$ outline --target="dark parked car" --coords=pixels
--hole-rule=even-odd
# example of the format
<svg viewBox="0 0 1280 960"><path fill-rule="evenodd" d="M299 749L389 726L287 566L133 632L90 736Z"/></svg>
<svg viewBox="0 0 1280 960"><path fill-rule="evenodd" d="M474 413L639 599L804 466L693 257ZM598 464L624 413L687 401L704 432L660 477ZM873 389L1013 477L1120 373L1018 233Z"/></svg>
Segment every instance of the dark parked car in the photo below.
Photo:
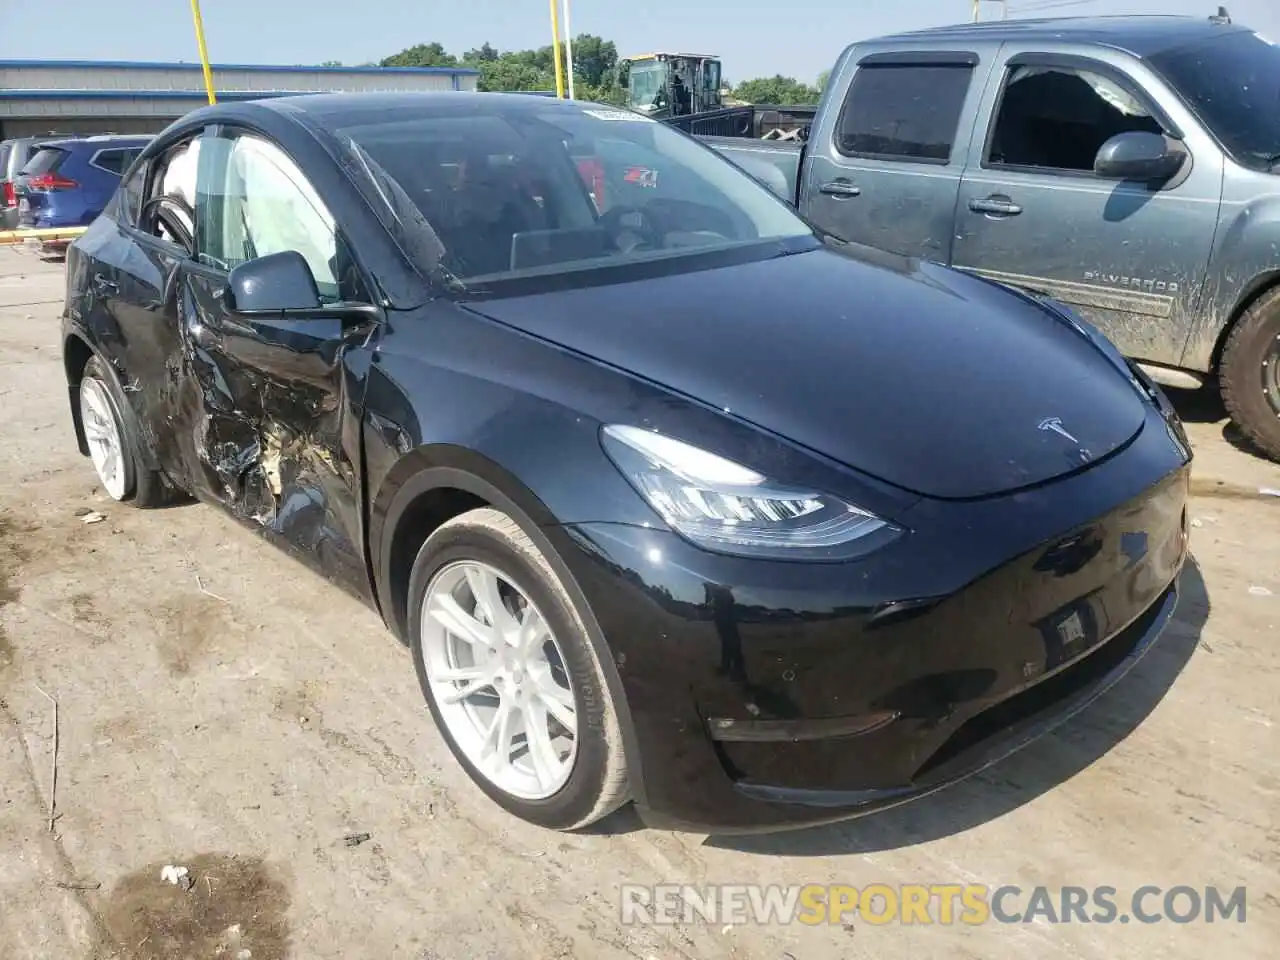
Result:
<svg viewBox="0 0 1280 960"><path fill-rule="evenodd" d="M998 21L930 29L856 42L836 62L806 145L716 139L715 145L790 199L808 219L841 238L940 262L1067 302L1162 384L1175 387L1216 386L1236 424L1261 452L1280 462L1280 223L1274 213L1280 203L1280 46L1228 17L1109 16L1105 17Z"/></svg>
<svg viewBox="0 0 1280 960"><path fill-rule="evenodd" d="M150 136L103 136L41 141L15 180L15 190L19 213L19 226L31 228L51 228L87 225L100 215L120 184L122 175L150 140Z"/></svg>
<svg viewBox="0 0 1280 960"><path fill-rule="evenodd" d="M18 227L18 203L14 183L19 173L36 150L42 138L25 137L4 140L0 145L0 229L12 229Z"/></svg>
<svg viewBox="0 0 1280 960"><path fill-rule="evenodd" d="M582 827L633 797L651 822L729 831L847 817L933 790L1017 748L1097 696L1151 647L1172 611L1185 548L1189 450L1178 420L1157 388L1069 310L980 278L816 235L784 202L694 139L627 111L538 97L447 94L323 95L202 108L151 143L106 212L69 250L63 350L76 432L110 496L148 507L185 493L219 506L374 606L408 646L437 727L467 773L508 811L551 828Z"/></svg>

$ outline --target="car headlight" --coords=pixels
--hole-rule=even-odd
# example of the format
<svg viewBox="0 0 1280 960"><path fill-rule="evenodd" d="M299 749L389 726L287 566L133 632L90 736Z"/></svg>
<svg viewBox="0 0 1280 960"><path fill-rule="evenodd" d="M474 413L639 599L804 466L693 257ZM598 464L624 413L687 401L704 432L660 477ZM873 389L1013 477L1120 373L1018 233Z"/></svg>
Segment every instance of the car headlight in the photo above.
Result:
<svg viewBox="0 0 1280 960"><path fill-rule="evenodd" d="M880 545L901 531L886 521L850 503L822 492L775 483L749 468L667 436L632 426L610 425L603 428L602 441L606 452L635 488L671 528L699 546L719 552L758 557L799 560L840 560L859 556Z"/></svg>

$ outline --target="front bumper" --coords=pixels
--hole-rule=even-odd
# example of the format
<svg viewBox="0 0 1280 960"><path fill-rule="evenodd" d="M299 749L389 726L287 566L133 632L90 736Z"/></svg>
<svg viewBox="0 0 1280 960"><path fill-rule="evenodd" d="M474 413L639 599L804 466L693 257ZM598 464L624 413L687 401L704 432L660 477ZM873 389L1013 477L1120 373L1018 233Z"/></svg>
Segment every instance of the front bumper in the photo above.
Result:
<svg viewBox="0 0 1280 960"><path fill-rule="evenodd" d="M629 760L641 814L654 825L727 833L817 823L859 815L937 790L1010 754L1078 711L1123 676L1154 643L1176 605L1176 578L1186 558L1187 456L1155 412L1137 440L1118 456L1066 481L996 500L965 503L922 502L905 518L912 533L862 560L838 564L767 562L707 554L666 531L605 523L560 528L562 554L585 592L616 661L632 720Z"/></svg>

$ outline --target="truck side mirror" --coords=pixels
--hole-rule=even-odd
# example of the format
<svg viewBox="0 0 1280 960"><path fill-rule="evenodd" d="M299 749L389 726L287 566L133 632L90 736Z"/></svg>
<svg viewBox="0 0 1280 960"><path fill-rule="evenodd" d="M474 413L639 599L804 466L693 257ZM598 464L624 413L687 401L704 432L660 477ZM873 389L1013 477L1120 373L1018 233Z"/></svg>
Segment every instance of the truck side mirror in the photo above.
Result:
<svg viewBox="0 0 1280 960"><path fill-rule="evenodd" d="M1139 131L1130 131L1114 135L1102 145L1095 157L1094 171L1097 176L1105 179L1143 181L1150 182L1167 180L1177 173L1185 160L1185 154L1171 150L1165 137L1155 133Z"/></svg>

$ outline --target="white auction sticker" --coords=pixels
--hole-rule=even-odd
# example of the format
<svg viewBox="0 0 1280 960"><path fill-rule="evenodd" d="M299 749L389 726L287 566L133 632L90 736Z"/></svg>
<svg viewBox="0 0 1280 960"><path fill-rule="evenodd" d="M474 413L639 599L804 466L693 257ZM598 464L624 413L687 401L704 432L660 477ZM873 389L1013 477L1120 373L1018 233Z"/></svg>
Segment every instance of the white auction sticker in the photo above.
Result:
<svg viewBox="0 0 1280 960"><path fill-rule="evenodd" d="M639 114L621 110L597 109L588 108L582 111L586 114L607 121L634 122L641 122L652 123L657 121Z"/></svg>

